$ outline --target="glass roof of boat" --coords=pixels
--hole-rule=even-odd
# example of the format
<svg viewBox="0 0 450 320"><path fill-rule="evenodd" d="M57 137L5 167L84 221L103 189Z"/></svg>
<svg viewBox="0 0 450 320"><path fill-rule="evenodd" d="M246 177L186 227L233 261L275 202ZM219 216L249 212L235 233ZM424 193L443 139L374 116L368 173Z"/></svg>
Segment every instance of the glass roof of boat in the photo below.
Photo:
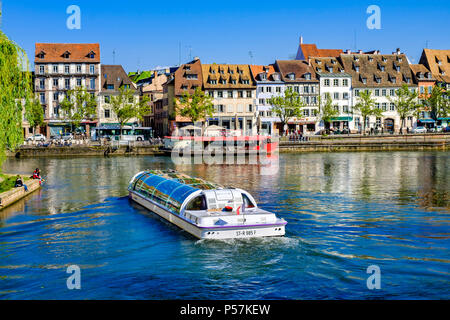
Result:
<svg viewBox="0 0 450 320"><path fill-rule="evenodd" d="M199 189L189 185L184 184L176 180L167 178L152 174L148 172L144 172L135 177L135 178L132 182L131 188L139 193L160 203L166 206L172 206L175 210L179 210L181 206L189 195L199 190Z"/></svg>

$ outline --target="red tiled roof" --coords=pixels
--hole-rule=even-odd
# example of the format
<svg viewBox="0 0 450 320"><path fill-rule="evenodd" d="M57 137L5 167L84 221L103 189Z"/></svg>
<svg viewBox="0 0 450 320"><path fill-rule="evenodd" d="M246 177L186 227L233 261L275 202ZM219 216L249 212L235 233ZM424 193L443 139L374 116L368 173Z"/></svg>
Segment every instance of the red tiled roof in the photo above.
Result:
<svg viewBox="0 0 450 320"><path fill-rule="evenodd" d="M303 52L304 59L307 60L312 57L339 57L343 52L343 50L339 49L318 49L316 45L314 44L300 44L299 51L296 58L300 60L299 54Z"/></svg>
<svg viewBox="0 0 450 320"><path fill-rule="evenodd" d="M62 62L81 62L100 63L100 48L99 44L68 44L58 43L60 44L52 43L36 43L35 48L35 63ZM64 58L63 55L66 51L70 53L69 59ZM89 58L88 56L92 51L95 55L94 58ZM44 53L44 57L42 58L39 57L40 53Z"/></svg>

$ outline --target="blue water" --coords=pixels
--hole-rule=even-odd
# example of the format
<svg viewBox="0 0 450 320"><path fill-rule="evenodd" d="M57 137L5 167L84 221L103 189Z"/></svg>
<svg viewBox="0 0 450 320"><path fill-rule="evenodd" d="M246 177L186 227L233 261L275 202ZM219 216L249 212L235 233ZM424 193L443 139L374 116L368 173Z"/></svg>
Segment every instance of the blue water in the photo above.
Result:
<svg viewBox="0 0 450 320"><path fill-rule="evenodd" d="M3 166L3 172L28 173L38 166L48 180L43 189L0 213L0 299L450 299L450 185L449 152L388 152L383 153L319 153L296 155L280 155L280 169L275 175L261 175L261 168L255 165L223 166L189 165L175 166L169 158L157 157L46 159L9 159ZM199 241L156 217L145 209L129 202L126 189L129 180L136 171L148 168L172 168L223 184L239 186L251 192L262 207L287 220L286 238L217 241ZM68 290L66 267L77 264L81 269L81 290ZM381 290L369 290L365 282L369 276L366 271L369 265L378 265L381 271Z"/></svg>

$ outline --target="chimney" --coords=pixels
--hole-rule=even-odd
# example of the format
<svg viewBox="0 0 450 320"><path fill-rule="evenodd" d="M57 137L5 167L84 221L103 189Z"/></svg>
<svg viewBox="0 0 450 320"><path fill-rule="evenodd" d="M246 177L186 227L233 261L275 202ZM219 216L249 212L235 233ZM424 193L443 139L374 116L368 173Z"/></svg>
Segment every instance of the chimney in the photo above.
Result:
<svg viewBox="0 0 450 320"><path fill-rule="evenodd" d="M195 56L193 60L194 61L200 60L199 59L199 57L197 56Z"/></svg>
<svg viewBox="0 0 450 320"><path fill-rule="evenodd" d="M346 52L346 54L351 54L351 50L349 49L347 49Z"/></svg>
<svg viewBox="0 0 450 320"><path fill-rule="evenodd" d="M396 49L397 55L399 55L401 54L400 48L398 48Z"/></svg>
<svg viewBox="0 0 450 320"><path fill-rule="evenodd" d="M303 38L304 37L300 36L300 44L303 44Z"/></svg>

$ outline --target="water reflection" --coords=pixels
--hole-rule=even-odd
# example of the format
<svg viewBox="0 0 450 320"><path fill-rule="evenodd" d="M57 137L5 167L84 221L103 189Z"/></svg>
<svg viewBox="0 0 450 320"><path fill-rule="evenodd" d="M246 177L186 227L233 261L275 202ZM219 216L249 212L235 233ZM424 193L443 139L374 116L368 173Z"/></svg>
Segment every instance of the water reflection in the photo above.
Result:
<svg viewBox="0 0 450 320"><path fill-rule="evenodd" d="M257 165L174 165L168 157L157 157L45 159L8 159L3 171L26 174L39 166L47 181L42 190L0 212L0 298L63 298L67 299L112 298L170 299L175 298L202 299L418 298L448 298L450 251L449 172L449 152L388 152L384 153L339 153L281 154L279 171L273 175L261 175L263 168ZM274 212L288 221L287 236L281 239L258 239L243 241L197 241L162 221L141 207L128 203L126 188L131 177L138 171L148 169L172 168L225 185L230 185L249 190L263 208ZM65 288L65 266L76 263L85 268L82 293L68 292ZM365 287L366 269L369 264L379 264L383 273L383 292L371 292Z"/></svg>

